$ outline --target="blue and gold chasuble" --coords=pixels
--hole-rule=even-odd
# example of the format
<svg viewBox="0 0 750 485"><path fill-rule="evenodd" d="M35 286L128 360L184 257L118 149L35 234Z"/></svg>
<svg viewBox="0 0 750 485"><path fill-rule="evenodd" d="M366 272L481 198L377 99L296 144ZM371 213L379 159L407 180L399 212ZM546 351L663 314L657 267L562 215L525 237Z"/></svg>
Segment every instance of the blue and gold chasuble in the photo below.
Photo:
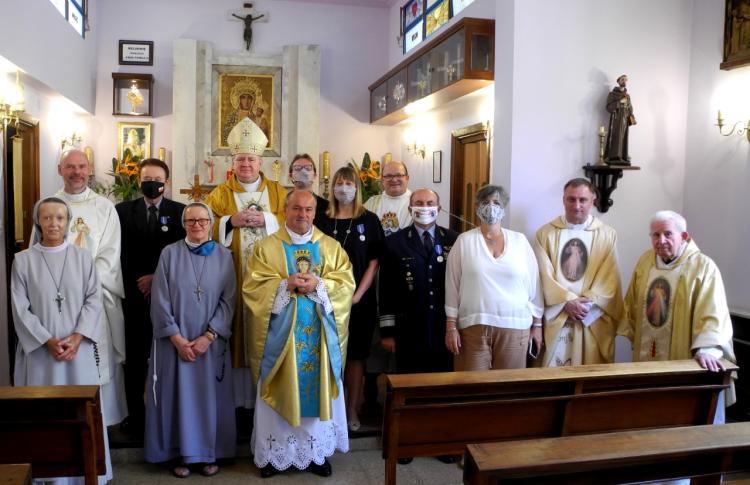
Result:
<svg viewBox="0 0 750 485"><path fill-rule="evenodd" d="M261 377L265 378L272 369L285 348L288 338L293 338L292 346L297 375L300 417L321 417L321 372L328 373L329 369L321 369L321 339L325 339L328 356L335 381L341 381L342 356L339 349L336 323L332 314L326 315L323 305L305 296L292 292L290 303L277 315L272 315L266 342L266 350L261 367ZM283 241L287 272L290 276L297 273L309 273L320 276L321 260L318 243L293 244Z"/></svg>

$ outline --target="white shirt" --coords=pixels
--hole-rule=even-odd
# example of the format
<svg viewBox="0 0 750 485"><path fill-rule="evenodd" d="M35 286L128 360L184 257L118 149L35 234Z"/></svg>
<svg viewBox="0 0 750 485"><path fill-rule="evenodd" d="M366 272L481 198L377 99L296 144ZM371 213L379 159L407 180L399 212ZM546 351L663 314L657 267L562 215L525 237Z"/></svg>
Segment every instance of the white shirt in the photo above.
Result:
<svg viewBox="0 0 750 485"><path fill-rule="evenodd" d="M445 305L446 317L457 318L457 327L461 329L478 324L517 329L529 329L534 317L541 318L543 311L543 299L537 262L531 247L523 234L502 228L506 247L500 257L494 258L486 244L479 228L460 234L449 255L447 264Z"/></svg>

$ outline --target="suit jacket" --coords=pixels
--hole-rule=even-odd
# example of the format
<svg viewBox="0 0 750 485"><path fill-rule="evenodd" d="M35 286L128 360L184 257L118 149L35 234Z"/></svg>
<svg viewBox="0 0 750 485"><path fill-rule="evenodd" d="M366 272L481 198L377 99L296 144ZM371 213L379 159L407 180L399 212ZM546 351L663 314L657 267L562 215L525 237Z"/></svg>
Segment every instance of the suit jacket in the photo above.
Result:
<svg viewBox="0 0 750 485"><path fill-rule="evenodd" d="M435 227L434 250L428 255L418 232L413 224L387 238L385 254L381 261L379 282L380 328L381 337L395 337L397 366L400 372L404 371L404 362L413 371L418 364L420 371L439 370L440 365L435 361L435 369L429 369L429 363L412 363L410 356L417 357L424 352L435 354L444 354L450 366L450 357L444 344L445 328L445 274L448 254L458 236L457 232L439 226Z"/></svg>
<svg viewBox="0 0 750 485"><path fill-rule="evenodd" d="M147 210L145 200L141 197L134 200L121 202L115 206L120 220L122 239L121 261L125 291L127 302L126 307L146 301L137 287L137 279L144 275L153 274L156 269L162 249L172 243L186 237L186 233L180 222L185 205L164 197L159 207L159 231L153 236L149 233L147 221Z"/></svg>

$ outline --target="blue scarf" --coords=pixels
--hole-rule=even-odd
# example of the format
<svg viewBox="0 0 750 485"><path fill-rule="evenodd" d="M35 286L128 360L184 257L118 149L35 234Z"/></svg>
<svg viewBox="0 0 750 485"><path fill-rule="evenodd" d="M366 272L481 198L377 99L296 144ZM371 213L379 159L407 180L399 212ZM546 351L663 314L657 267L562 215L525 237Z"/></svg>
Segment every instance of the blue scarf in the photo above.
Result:
<svg viewBox="0 0 750 485"><path fill-rule="evenodd" d="M191 253L201 256L206 256L210 255L215 248L216 244L214 240L209 240L195 247L192 247L186 243L186 245Z"/></svg>

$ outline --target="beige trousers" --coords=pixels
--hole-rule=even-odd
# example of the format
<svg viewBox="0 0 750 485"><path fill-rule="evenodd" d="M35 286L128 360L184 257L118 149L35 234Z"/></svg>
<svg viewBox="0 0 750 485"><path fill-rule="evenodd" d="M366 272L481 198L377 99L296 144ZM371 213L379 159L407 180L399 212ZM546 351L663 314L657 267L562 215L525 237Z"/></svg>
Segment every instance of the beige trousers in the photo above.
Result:
<svg viewBox="0 0 750 485"><path fill-rule="evenodd" d="M454 370L459 371L521 368L526 368L526 357L528 349L529 335L529 329L510 329L478 324L459 330L461 345L458 355L454 357Z"/></svg>

